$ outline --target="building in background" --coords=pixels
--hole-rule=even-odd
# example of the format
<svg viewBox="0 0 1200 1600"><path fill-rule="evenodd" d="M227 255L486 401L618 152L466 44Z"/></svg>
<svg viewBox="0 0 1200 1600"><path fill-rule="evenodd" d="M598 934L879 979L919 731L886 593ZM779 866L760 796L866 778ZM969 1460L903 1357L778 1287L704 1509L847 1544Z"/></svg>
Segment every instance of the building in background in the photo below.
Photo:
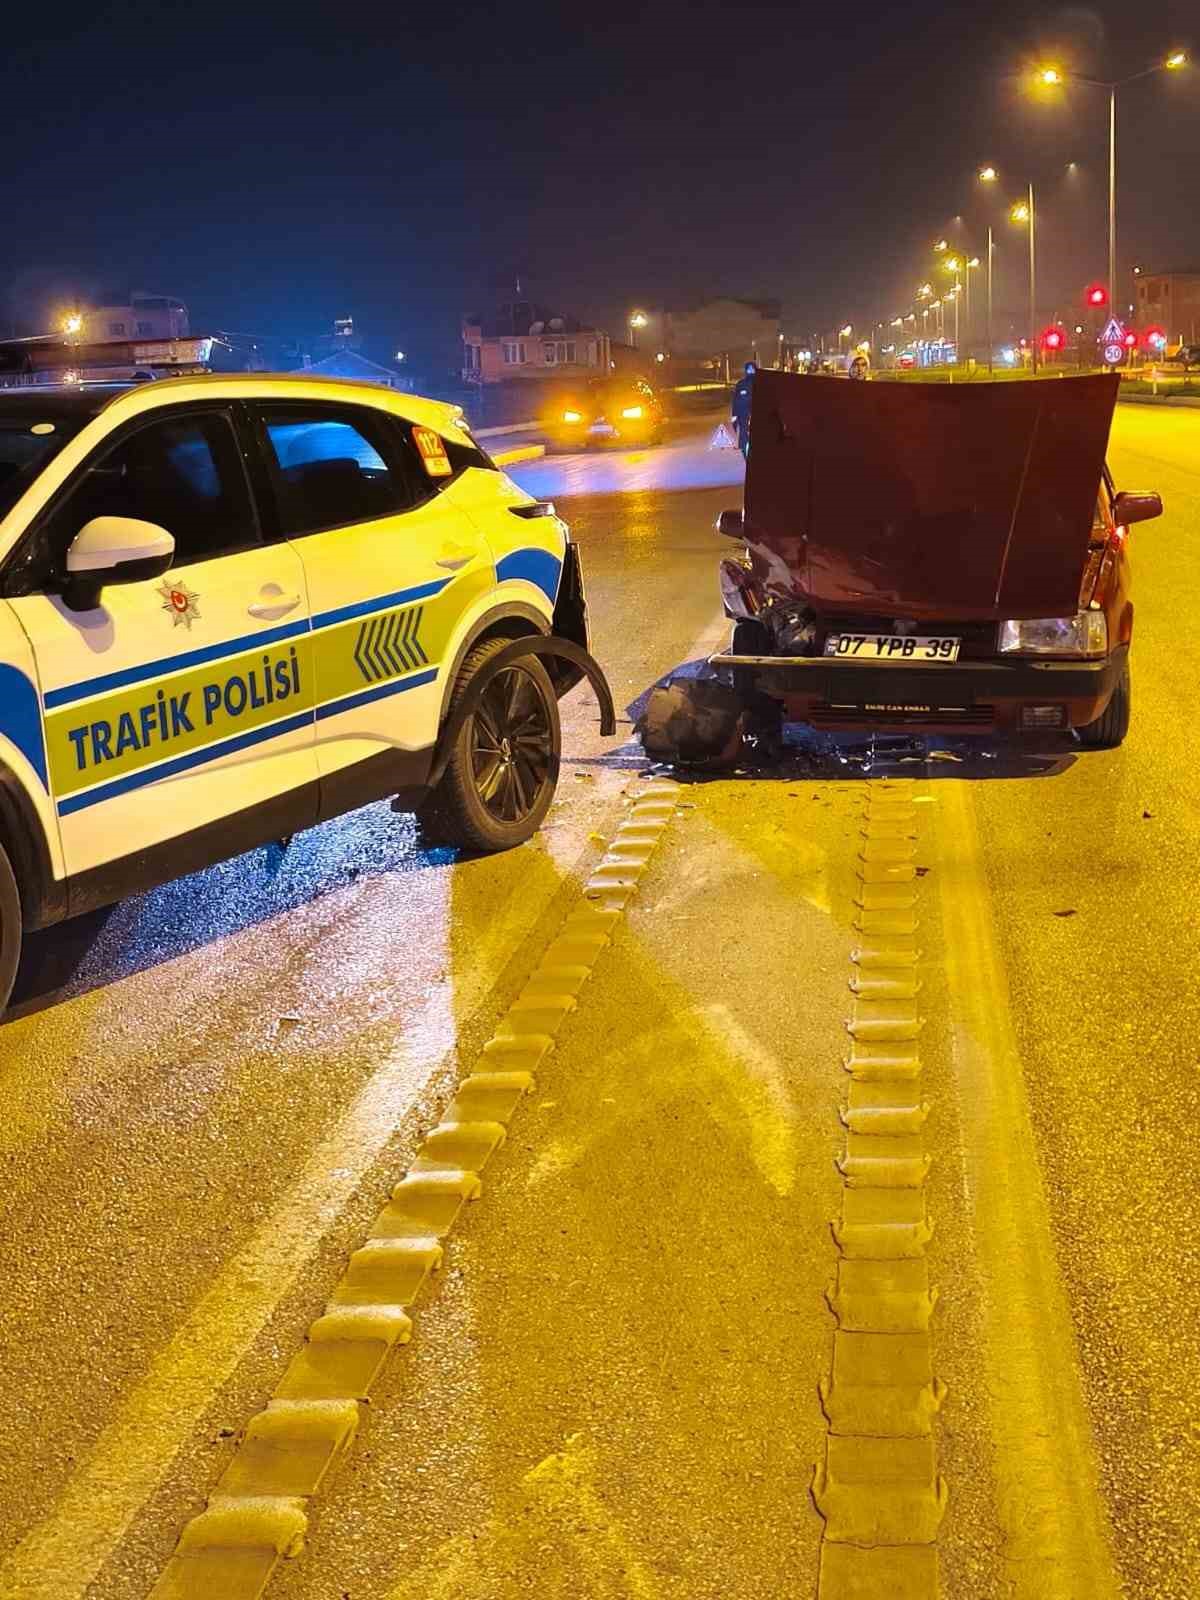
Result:
<svg viewBox="0 0 1200 1600"><path fill-rule="evenodd" d="M406 392L412 392L412 383L394 366L388 366L372 360L354 350L346 349L301 366L298 375L349 380L377 385Z"/></svg>
<svg viewBox="0 0 1200 1600"><path fill-rule="evenodd" d="M80 308L78 313L82 326L77 331L80 343L96 345L111 341L141 339L156 341L187 338L190 332L188 309L182 302L172 297L138 292L123 296L105 296L106 303L94 308Z"/></svg>
<svg viewBox="0 0 1200 1600"><path fill-rule="evenodd" d="M493 314L465 314L462 324L463 354L462 378L471 385L499 384L509 380L584 378L603 375L610 370L611 353L609 336L601 330L583 325L578 319L550 311L526 301L504 304Z"/></svg>
<svg viewBox="0 0 1200 1600"><path fill-rule="evenodd" d="M663 316L663 338L665 351L677 370L689 365L726 377L750 360L772 365L778 360L781 330L779 302L720 297L707 300L691 308L666 311Z"/></svg>
<svg viewBox="0 0 1200 1600"><path fill-rule="evenodd" d="M1162 273L1139 272L1136 277L1136 317L1139 327L1158 326L1166 333L1169 347L1200 342L1200 272Z"/></svg>

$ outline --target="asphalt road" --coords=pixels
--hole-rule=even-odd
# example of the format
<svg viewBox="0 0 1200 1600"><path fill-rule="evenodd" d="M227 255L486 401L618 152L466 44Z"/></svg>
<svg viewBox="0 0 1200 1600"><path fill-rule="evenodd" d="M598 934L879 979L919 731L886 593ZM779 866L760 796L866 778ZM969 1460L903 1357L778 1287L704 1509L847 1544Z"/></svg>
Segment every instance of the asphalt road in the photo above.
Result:
<svg viewBox="0 0 1200 1600"><path fill-rule="evenodd" d="M1119 486L1160 488L1168 514L1135 532L1134 728L1121 752L1016 758L984 747L805 746L775 775L689 784L628 913L597 966L418 1314L413 1344L386 1369L348 1459L318 1503L305 1554L282 1565L270 1591L293 1600L490 1600L517 1594L698 1600L815 1590L824 1526L808 1494L827 1436L816 1383L828 1375L834 1323L823 1294L837 1264L828 1224L841 1202L846 1039L863 819L901 809L919 819L917 838L932 1279L934 1368L947 1391L932 1437L950 1496L938 1541L944 1595L1186 1600L1200 1589L1197 1326L1197 838L1193 599L1200 584L1200 415L1132 406L1119 410L1111 458ZM505 858L463 863L418 850L408 821L378 806L34 941L0 1050L6 1108L0 1282L0 1596L129 1600L148 1591L418 1146L545 950L641 784L644 765L627 735L603 742L582 690L563 708L568 760L551 822L538 840ZM699 431L664 450L549 459L514 470L532 491L561 501L584 553L596 641L621 705L721 640L713 517L737 498L741 461Z"/></svg>

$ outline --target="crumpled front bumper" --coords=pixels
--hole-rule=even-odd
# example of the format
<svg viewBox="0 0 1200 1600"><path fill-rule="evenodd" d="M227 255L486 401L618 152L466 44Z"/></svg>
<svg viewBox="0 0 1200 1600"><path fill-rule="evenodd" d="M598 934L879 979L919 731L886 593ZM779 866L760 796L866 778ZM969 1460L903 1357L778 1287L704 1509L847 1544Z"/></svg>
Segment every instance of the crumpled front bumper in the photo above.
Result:
<svg viewBox="0 0 1200 1600"><path fill-rule="evenodd" d="M740 656L721 653L709 657L710 665L738 686L782 702L791 719L834 729L926 727L932 731L1020 730L1025 707L1063 706L1066 727L1081 727L1101 716L1129 658L1127 645L1121 645L1097 660L1044 660L1021 657L963 661L925 666L840 660L821 657Z"/></svg>

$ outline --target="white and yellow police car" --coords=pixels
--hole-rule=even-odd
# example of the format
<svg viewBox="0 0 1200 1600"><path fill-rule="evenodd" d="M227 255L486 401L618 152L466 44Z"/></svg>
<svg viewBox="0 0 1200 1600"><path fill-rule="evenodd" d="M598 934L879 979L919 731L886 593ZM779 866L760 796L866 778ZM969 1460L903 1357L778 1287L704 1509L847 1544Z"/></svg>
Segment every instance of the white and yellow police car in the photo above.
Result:
<svg viewBox="0 0 1200 1600"><path fill-rule="evenodd" d="M614 731L611 693L588 651L586 611L578 555L552 505L531 499L491 463L453 407L364 385L258 375L175 378L134 387L13 389L0 393L0 1007L11 992L24 928L45 926L386 796L418 814L428 837L482 851L517 845L536 831L554 795L561 746L557 698L586 675L599 698L603 731Z"/></svg>

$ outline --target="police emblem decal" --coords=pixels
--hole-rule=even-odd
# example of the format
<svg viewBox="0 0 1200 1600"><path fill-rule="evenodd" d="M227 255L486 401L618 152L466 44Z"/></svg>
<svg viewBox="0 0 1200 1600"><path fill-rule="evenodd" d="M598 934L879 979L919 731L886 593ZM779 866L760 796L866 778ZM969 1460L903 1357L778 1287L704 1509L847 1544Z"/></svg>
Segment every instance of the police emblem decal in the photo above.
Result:
<svg viewBox="0 0 1200 1600"><path fill-rule="evenodd" d="M184 625L190 630L193 621L200 616L198 605L199 595L182 584L165 581L159 587L158 591L163 598L163 609L172 615L173 626Z"/></svg>

